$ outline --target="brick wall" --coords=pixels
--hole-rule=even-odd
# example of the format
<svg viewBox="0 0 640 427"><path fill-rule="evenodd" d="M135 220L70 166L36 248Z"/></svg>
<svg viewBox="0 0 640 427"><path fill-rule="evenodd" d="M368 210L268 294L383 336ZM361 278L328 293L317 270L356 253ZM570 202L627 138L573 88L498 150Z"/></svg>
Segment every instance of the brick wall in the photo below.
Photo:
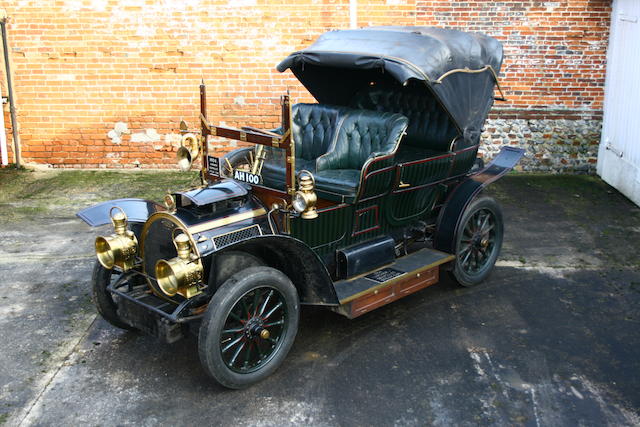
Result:
<svg viewBox="0 0 640 427"><path fill-rule="evenodd" d="M240 0L218 1L178 0L75 0L44 2L33 0L6 0L2 6L7 9L12 62L24 161L63 167L173 167L180 118L197 124L199 83L202 77L207 82L209 114L211 121L270 128L278 123L278 96L289 88L295 101L312 100L289 73L279 74L273 67L291 51L305 47L325 30L349 28L349 0ZM485 137L485 154L490 156L495 145L505 143L526 145L534 156L525 166L536 170L555 162L565 171L595 160L601 116L611 0L531 1L486 1L358 0L358 25L431 25L481 31L502 40L506 50L501 82L510 102L496 104ZM558 146L573 146L578 140L579 148L570 162L561 163L554 157L566 152L549 149ZM539 132L523 129L539 120L552 130ZM505 129L499 117L517 118ZM586 122L590 130L583 135L576 121ZM573 137L564 132L563 122L569 123ZM219 150L233 148L233 144L215 146ZM4 92L6 79L1 77ZM542 138L542 144L531 139Z"/></svg>

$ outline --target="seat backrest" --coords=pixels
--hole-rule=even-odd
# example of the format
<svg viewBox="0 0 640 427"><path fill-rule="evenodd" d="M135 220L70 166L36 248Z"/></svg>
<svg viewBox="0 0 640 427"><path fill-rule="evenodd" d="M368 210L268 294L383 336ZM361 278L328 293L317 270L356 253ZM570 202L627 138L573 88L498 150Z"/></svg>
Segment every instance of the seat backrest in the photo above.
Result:
<svg viewBox="0 0 640 427"><path fill-rule="evenodd" d="M368 158L372 155L378 156L392 153L396 150L398 142L408 123L408 119L400 114L386 113L364 110L350 110L338 130L335 145L327 156L330 160L330 164L325 167L331 169L361 169Z"/></svg>
<svg viewBox="0 0 640 427"><path fill-rule="evenodd" d="M313 160L327 152L332 142L341 113L349 108L327 105L298 103L292 107L292 128L295 145L296 157L308 160Z"/></svg>
<svg viewBox="0 0 640 427"><path fill-rule="evenodd" d="M431 94L424 90L411 87L391 88L372 86L356 94L350 104L355 108L386 112L400 113L410 119L406 137L403 140L403 145L408 145L420 148L438 151L449 151L451 142L458 132L448 115Z"/></svg>

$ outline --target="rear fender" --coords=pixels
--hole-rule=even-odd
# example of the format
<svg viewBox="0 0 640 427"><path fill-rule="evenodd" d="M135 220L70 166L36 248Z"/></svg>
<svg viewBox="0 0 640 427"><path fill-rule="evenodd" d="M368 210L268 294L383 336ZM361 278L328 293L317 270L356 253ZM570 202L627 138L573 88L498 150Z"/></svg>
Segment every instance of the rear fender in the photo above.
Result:
<svg viewBox="0 0 640 427"><path fill-rule="evenodd" d="M477 195L488 185L500 178L514 167L525 153L523 149L505 146L501 150L491 163L468 177L463 181L451 192L439 214L434 239L434 248L447 253L455 253L455 233L466 208Z"/></svg>
<svg viewBox="0 0 640 427"><path fill-rule="evenodd" d="M111 223L110 211L115 207L122 209L125 213L130 223L144 223L150 215L156 212L166 210L163 206L152 201L141 199L130 198L126 199L116 199L101 203L81 210L76 215L91 227L95 227Z"/></svg>
<svg viewBox="0 0 640 427"><path fill-rule="evenodd" d="M230 250L247 252L263 260L266 264L283 272L291 279L298 291L301 304L338 306L339 302L330 276L320 258L303 242L290 236L278 235L264 235L239 242L225 248L223 252Z"/></svg>

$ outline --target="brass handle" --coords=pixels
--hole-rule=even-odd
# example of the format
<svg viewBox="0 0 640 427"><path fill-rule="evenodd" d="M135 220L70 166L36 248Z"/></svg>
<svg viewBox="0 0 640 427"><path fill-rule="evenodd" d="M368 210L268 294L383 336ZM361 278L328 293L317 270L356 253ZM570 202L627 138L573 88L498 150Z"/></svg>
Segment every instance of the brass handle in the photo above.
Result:
<svg viewBox="0 0 640 427"><path fill-rule="evenodd" d="M409 183L405 183L401 181L400 182L398 186L400 188L404 188L409 187L412 185Z"/></svg>

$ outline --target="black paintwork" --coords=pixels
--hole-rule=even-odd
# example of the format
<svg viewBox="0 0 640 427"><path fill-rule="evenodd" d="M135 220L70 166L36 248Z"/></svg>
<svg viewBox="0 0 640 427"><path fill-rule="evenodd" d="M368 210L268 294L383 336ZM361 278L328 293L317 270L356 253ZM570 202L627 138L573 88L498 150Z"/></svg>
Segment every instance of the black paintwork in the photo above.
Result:
<svg viewBox="0 0 640 427"><path fill-rule="evenodd" d="M297 287L301 303L312 305L338 305L338 300L333 286L333 282L324 264L315 252L310 249L304 242L286 235L266 235L239 242L229 247L226 250L236 250L248 252L264 260L267 264L279 269L285 273Z"/></svg>
<svg viewBox="0 0 640 427"><path fill-rule="evenodd" d="M187 191L173 193L179 198L187 199L197 206L202 206L233 198L245 196L248 194L249 186L240 182L229 179L225 179L205 187L194 189ZM179 205L187 205L184 202Z"/></svg>
<svg viewBox="0 0 640 427"><path fill-rule="evenodd" d="M393 262L395 258L395 242L393 238L389 236L384 236L367 242L342 249L337 251L337 276L341 278L346 278L355 276L372 270L380 266Z"/></svg>
<svg viewBox="0 0 640 427"><path fill-rule="evenodd" d="M455 231L466 207L482 189L508 172L516 165L525 152L523 149L505 146L491 163L483 169L472 175L454 188L450 193L446 202L439 214L434 241L434 247L439 250L451 253L455 251Z"/></svg>
<svg viewBox="0 0 640 427"><path fill-rule="evenodd" d="M127 216L129 222L136 223L144 223L152 213L166 210L164 207L152 201L141 199L127 198L125 199L117 199L104 202L81 210L76 215L90 226L95 227L111 223L110 212L114 207L118 207L122 209Z"/></svg>
<svg viewBox="0 0 640 427"><path fill-rule="evenodd" d="M417 81L426 94L433 93L451 117L465 139L472 140L477 139L487 114L493 103L493 92L496 81L491 70L475 73L456 73L437 81L448 71L459 69L479 70L490 65L497 75L502 65L503 51L500 42L484 34L430 27L385 26L328 32L319 37L314 44L303 50L292 53L279 64L277 69L282 72L289 68L301 82L321 104L347 105L356 93L369 86L372 82L383 85L394 84L400 86Z"/></svg>

